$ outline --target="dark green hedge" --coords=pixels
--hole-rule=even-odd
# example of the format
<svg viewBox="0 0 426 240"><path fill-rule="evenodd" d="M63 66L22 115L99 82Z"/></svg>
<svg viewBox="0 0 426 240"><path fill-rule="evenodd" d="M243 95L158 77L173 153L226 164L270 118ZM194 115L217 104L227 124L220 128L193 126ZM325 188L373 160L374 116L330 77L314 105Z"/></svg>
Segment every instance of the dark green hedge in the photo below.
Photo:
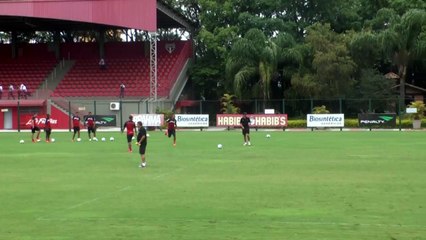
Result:
<svg viewBox="0 0 426 240"><path fill-rule="evenodd" d="M306 128L307 125L306 120L302 119L298 119L294 120L288 120L288 127L286 128ZM345 128L358 128L358 119L345 119ZM412 128L412 120L410 119L402 119L401 122L401 127L404 128ZM422 122L422 128L426 128L426 119L423 119ZM396 128L399 128L399 119L397 119L397 124Z"/></svg>

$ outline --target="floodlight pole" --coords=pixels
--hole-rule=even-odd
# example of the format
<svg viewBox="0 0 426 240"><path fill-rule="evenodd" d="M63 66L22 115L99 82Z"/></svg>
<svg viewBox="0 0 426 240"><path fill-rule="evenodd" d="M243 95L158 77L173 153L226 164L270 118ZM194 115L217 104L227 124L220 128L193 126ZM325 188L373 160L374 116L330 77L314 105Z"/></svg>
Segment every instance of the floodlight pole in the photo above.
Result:
<svg viewBox="0 0 426 240"><path fill-rule="evenodd" d="M150 46L150 99L154 101L158 100L157 99L157 86L158 81L157 80L157 52L157 33L155 32L149 32Z"/></svg>

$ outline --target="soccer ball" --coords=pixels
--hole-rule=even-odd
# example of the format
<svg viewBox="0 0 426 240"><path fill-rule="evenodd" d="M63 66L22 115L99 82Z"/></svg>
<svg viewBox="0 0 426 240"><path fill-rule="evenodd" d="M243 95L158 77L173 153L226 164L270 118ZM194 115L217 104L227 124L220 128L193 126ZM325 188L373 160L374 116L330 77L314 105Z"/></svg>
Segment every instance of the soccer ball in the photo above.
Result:
<svg viewBox="0 0 426 240"><path fill-rule="evenodd" d="M266 134L266 138L270 138L272 136L270 134Z"/></svg>
<svg viewBox="0 0 426 240"><path fill-rule="evenodd" d="M22 144L26 141L23 140L20 140L19 143Z"/></svg>
<svg viewBox="0 0 426 240"><path fill-rule="evenodd" d="M222 149L223 148L222 144L218 144L217 147L218 149Z"/></svg>
<svg viewBox="0 0 426 240"><path fill-rule="evenodd" d="M93 141L97 141L96 142L99 140L95 137L94 136Z"/></svg>
<svg viewBox="0 0 426 240"><path fill-rule="evenodd" d="M151 136L147 133L146 136L147 137Z"/></svg>
<svg viewBox="0 0 426 240"><path fill-rule="evenodd" d="M89 142L91 142L93 140L89 138Z"/></svg>
<svg viewBox="0 0 426 240"><path fill-rule="evenodd" d="M81 138L77 138L77 142L80 142L81 140Z"/></svg>
<svg viewBox="0 0 426 240"><path fill-rule="evenodd" d="M110 141L114 141L114 137L110 137Z"/></svg>
<svg viewBox="0 0 426 240"><path fill-rule="evenodd" d="M55 142L55 138L53 138L52 137L51 142Z"/></svg>
<svg viewBox="0 0 426 240"><path fill-rule="evenodd" d="M107 141L106 140L106 138L104 137L100 140L103 142Z"/></svg>
<svg viewBox="0 0 426 240"><path fill-rule="evenodd" d="M133 140L136 138L133 136L132 139Z"/></svg>

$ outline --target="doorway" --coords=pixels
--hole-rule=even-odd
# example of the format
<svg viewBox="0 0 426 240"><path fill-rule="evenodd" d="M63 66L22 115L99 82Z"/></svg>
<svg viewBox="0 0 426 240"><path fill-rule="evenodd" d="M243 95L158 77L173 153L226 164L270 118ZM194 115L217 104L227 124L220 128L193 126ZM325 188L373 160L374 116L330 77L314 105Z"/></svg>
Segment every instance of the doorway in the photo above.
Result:
<svg viewBox="0 0 426 240"><path fill-rule="evenodd" d="M13 126L12 121L13 123L12 111L10 111L10 109L6 112L4 112L4 129L12 129Z"/></svg>

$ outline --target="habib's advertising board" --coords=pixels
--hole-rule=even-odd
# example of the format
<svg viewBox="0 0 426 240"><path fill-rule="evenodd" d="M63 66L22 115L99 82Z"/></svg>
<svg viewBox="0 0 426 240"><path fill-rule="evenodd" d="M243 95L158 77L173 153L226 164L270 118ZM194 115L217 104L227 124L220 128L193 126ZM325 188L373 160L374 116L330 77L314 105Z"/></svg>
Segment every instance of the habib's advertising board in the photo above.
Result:
<svg viewBox="0 0 426 240"><path fill-rule="evenodd" d="M250 118L252 128L253 127L287 127L288 121L287 114L250 114L246 115ZM217 127L240 126L240 121L243 115L239 114L218 114L216 117L216 125Z"/></svg>
<svg viewBox="0 0 426 240"><path fill-rule="evenodd" d="M371 128L395 128L396 126L396 114L390 114L385 113L381 114L360 114L358 115L359 125L360 127Z"/></svg>

